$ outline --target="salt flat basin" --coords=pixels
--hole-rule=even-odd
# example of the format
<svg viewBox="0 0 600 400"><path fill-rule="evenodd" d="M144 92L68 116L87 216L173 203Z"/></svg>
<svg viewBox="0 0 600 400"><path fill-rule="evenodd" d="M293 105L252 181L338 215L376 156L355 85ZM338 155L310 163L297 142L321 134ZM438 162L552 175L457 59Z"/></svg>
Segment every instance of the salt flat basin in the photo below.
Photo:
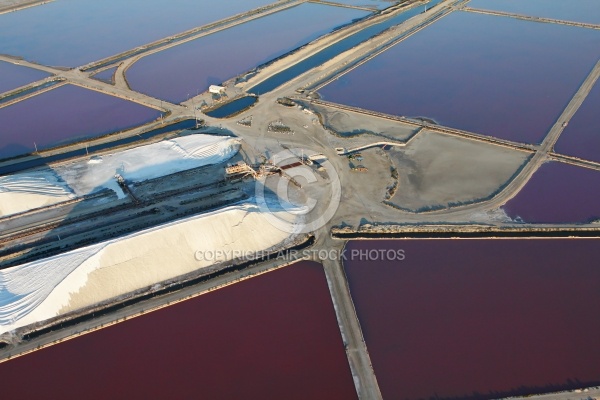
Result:
<svg viewBox="0 0 600 400"><path fill-rule="evenodd" d="M541 142L597 61L600 44L600 31L596 30L555 24L540 23L467 12L453 12L334 81L318 90L325 100L395 115L430 118L443 125L519 142L532 143Z"/></svg>
<svg viewBox="0 0 600 400"><path fill-rule="evenodd" d="M93 0L80 0L76 1L60 0L46 4L42 7L34 7L16 12L0 15L0 53L18 56L47 65L76 67L97 60L108 57L169 36L274 2L274 0L228 0L224 3L211 0L174 0L167 4L156 1L140 0L104 0L100 2Z"/></svg>
<svg viewBox="0 0 600 400"><path fill-rule="evenodd" d="M154 227L119 238L74 250L63 254L13 267L0 271L0 334L40 321L102 302L217 263L231 260L233 254L246 254L270 249L282 244L296 235L290 227L289 233L275 227L255 203L246 203ZM286 211L271 211L274 215L288 222L291 227L297 218ZM215 255L216 250L227 250L232 253Z"/></svg>
<svg viewBox="0 0 600 400"><path fill-rule="evenodd" d="M6 92L47 77L51 75L48 73L34 69L25 67L2 61L0 61L0 93Z"/></svg>
<svg viewBox="0 0 600 400"><path fill-rule="evenodd" d="M0 178L0 216L26 211L34 208L58 203L70 198L87 195L107 188L111 189L121 198L126 197L114 176L118 174L128 181L141 181L207 165L221 163L234 156L239 149L239 142L232 137L196 134L176 138L101 156L95 156L53 168L46 168L33 172L24 172Z"/></svg>
<svg viewBox="0 0 600 400"><path fill-rule="evenodd" d="M315 39L339 26L368 15L368 11L334 7L311 3L304 3L292 8L238 25L142 58L127 70L127 79L133 90L176 103L184 101L199 91L204 92L212 84L218 84L280 56Z"/></svg>
<svg viewBox="0 0 600 400"><path fill-rule="evenodd" d="M468 4L469 7L494 11L500 11L530 16L596 24L600 24L600 3L596 0L571 0L567 1L563 0L471 0Z"/></svg>
<svg viewBox="0 0 600 400"><path fill-rule="evenodd" d="M36 95L30 98L0 109L0 159L12 157L34 152L36 150L42 150L124 130L153 121L161 115L159 111L139 104L74 85L67 84Z"/></svg>

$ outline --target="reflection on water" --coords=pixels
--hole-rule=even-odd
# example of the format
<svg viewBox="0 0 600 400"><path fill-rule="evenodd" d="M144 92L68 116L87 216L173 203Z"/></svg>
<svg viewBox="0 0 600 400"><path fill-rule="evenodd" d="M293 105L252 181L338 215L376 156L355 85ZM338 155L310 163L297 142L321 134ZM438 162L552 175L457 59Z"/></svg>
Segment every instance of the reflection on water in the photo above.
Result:
<svg viewBox="0 0 600 400"><path fill-rule="evenodd" d="M229 0L225 1L201 0L177 0L166 3L153 0L102 0L60 0L46 4L42 7L34 7L16 12L0 15L0 53L18 56L47 65L75 67L132 49L138 46L249 10L271 3L275 0Z"/></svg>
<svg viewBox="0 0 600 400"><path fill-rule="evenodd" d="M88 398L97 399L117 398L242 399L356 399L356 394L322 266L305 262L278 270L154 312L1 364L0 373L5 381L12 383L2 388L5 398L63 398L67 387L69 398Z"/></svg>
<svg viewBox="0 0 600 400"><path fill-rule="evenodd" d="M518 219L531 223L576 223L589 222L600 218L600 172L593 170L557 162L552 162L543 165L532 177L525 187L503 207L512 219Z"/></svg>
<svg viewBox="0 0 600 400"><path fill-rule="evenodd" d="M396 115L429 117L444 125L512 140L532 143L541 141L587 75L597 60L600 43L600 31L553 24L543 24L501 17L462 12L454 12L335 81L319 91L328 100Z"/></svg>
<svg viewBox="0 0 600 400"><path fill-rule="evenodd" d="M127 77L132 89L176 103L186 100L191 95L207 90L211 84L219 84L259 65L265 63L313 40L336 27L369 14L368 12L309 3L305 3L296 7L242 24L143 58L128 69Z"/></svg>
<svg viewBox="0 0 600 400"><path fill-rule="evenodd" d="M405 260L390 262L373 257L373 261L346 261L345 266L351 291L380 388L384 399L422 399L437 398L486 399L600 385L600 346L597 333L600 329L600 320L594 316L600 308L600 242L594 239L510 240L418 240L349 242L346 254L363 249L404 249Z"/></svg>
<svg viewBox="0 0 600 400"><path fill-rule="evenodd" d="M38 150L44 149L129 128L149 122L160 116L160 112L125 100L71 85L65 85L31 98L0 109L0 119L2 126L0 133L0 158L7 158L34 151L36 144Z"/></svg>

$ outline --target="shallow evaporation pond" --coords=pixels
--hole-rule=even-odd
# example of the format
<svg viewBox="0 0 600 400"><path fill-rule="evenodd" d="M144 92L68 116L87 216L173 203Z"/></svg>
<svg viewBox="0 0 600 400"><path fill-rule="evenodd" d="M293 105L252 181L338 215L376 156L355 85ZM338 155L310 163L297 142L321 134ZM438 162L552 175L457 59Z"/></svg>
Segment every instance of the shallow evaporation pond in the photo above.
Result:
<svg viewBox="0 0 600 400"><path fill-rule="evenodd" d="M559 162L551 162L541 166L534 174L531 179L521 191L503 207L508 215L513 219L531 223L584 223L600 219L600 171L585 168Z"/></svg>
<svg viewBox="0 0 600 400"><path fill-rule="evenodd" d="M266 5L274 2L274 0L229 0L225 2L216 2L212 0L180 0L166 4L155 1L139 0L106 0L99 2L92 0L79 0L77 1L55 1L40 7L34 7L16 12L0 15L0 53L19 56L48 65L74 67L117 54L160 39L172 35ZM168 7L168 18L165 17L165 7Z"/></svg>
<svg viewBox="0 0 600 400"><path fill-rule="evenodd" d="M38 70L22 66L7 62L0 61L0 93L3 93L42 79L51 76L51 74Z"/></svg>
<svg viewBox="0 0 600 400"><path fill-rule="evenodd" d="M597 339L600 320L593 317L600 308L600 241L596 239L446 240L351 241L347 246L345 268L351 292L383 398L398 399L460 398L478 400L595 386L600 384L600 344ZM383 256L359 257L359 251L386 250Z"/></svg>
<svg viewBox="0 0 600 400"><path fill-rule="evenodd" d="M497 11L506 12L530 16L555 19L595 24L600 24L600 2L596 0L571 0L567 1L563 0L472 0L468 3L468 7L493 11Z"/></svg>
<svg viewBox="0 0 600 400"><path fill-rule="evenodd" d="M116 392L122 398L198 398L217 399L245 398L314 399L353 399L356 394L323 269L319 264L303 262L171 306L65 342L1 364L0 373L7 382L11 382L2 393L8 398L57 398L64 394L67 387L70 398L112 398ZM100 375L103 383L97 383Z"/></svg>
<svg viewBox="0 0 600 400"><path fill-rule="evenodd" d="M580 108L568 123L555 146L555 152L564 154L594 161L600 162L600 112L600 81L597 81L594 87L589 94Z"/></svg>
<svg viewBox="0 0 600 400"><path fill-rule="evenodd" d="M258 99L252 96L246 96L241 98L234 100L208 112L205 112L205 114L211 117L218 118L226 118L234 115L239 113L244 110L250 107L256 103Z"/></svg>
<svg viewBox="0 0 600 400"><path fill-rule="evenodd" d="M0 158L13 157L35 151L35 147L40 150L99 136L141 125L154 120L161 115L159 111L128 101L72 85L65 85L33 97L0 109L0 120L2 124L0 135Z"/></svg>
<svg viewBox="0 0 600 400"><path fill-rule="evenodd" d="M555 24L543 24L508 18L464 12L454 12L420 31L319 90L325 100L396 115L429 117L443 125L521 142L535 143L542 140L597 61L597 51L600 45L600 31Z"/></svg>
<svg viewBox="0 0 600 400"><path fill-rule="evenodd" d="M310 3L304 3L295 7L248 22L174 47L140 59L127 70L127 79L133 89L169 101L179 103L198 93L207 90L211 84L218 84L285 54L331 31L335 28L367 15L370 12Z"/></svg>
<svg viewBox="0 0 600 400"><path fill-rule="evenodd" d="M253 93L259 95L264 94L280 86L303 73L329 60L393 26L400 24L424 11L440 3L443 0L432 0L422 6L424 8L414 7L409 9L393 17L381 22L369 26L349 36L305 59L278 73L271 76L267 79L246 90L249 93Z"/></svg>

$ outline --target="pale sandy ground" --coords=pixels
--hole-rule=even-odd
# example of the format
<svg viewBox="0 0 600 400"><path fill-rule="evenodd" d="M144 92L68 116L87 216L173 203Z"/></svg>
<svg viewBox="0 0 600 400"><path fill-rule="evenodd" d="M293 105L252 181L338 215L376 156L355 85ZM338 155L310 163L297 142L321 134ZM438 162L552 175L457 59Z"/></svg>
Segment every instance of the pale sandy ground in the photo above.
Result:
<svg viewBox="0 0 600 400"><path fill-rule="evenodd" d="M24 326L133 292L221 262L231 260L231 255L267 250L291 240L296 235L280 230L270 223L265 214L254 204L244 204L152 228L117 239L73 251L56 256L0 271L0 334ZM293 228L294 217L287 213L282 213L281 217L286 219ZM232 252L218 257L212 254L216 250Z"/></svg>
<svg viewBox="0 0 600 400"><path fill-rule="evenodd" d="M28 172L20 174L5 176L0 176L0 217L36 208L47 206L68 200L75 197L73 193L63 181L61 181L57 175L51 171L40 172Z"/></svg>
<svg viewBox="0 0 600 400"><path fill-rule="evenodd" d="M12 11L10 10L15 10L26 7L44 4L54 0L0 0L0 13L7 12Z"/></svg>
<svg viewBox="0 0 600 400"><path fill-rule="evenodd" d="M401 207L415 211L423 208L440 206L447 207L453 204L470 202L488 197L495 192L513 176L525 162L528 157L527 153L517 151L481 142L463 139L425 131L414 139L405 149L391 151L390 156L399 173L399 187L391 202Z"/></svg>
<svg viewBox="0 0 600 400"><path fill-rule="evenodd" d="M399 123L391 120L343 110L338 110L315 105L310 106L321 115L322 121L325 127L342 136L350 136L362 134L372 134L376 137L401 141L405 141L411 137L416 131L416 127Z"/></svg>

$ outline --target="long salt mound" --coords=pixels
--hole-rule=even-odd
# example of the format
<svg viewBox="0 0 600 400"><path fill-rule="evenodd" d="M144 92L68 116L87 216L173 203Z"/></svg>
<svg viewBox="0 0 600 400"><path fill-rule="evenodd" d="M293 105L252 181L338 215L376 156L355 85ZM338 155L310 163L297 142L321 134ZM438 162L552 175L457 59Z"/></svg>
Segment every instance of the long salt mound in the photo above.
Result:
<svg viewBox="0 0 600 400"><path fill-rule="evenodd" d="M0 176L0 217L36 208L47 206L71 199L74 195L65 183L60 181L59 177L51 171L40 171L38 172L28 173L6 176Z"/></svg>
<svg viewBox="0 0 600 400"><path fill-rule="evenodd" d="M285 244L296 236L275 228L255 204L245 204L230 207L210 213L181 220L132 234L125 237L90 246L52 257L0 271L0 334L113 298L204 268L215 263L215 256L196 257L199 253L208 255L217 250L228 252L219 257L218 262L232 259L228 255L268 250ZM276 216L283 218L293 227L296 220L288 212L275 211Z"/></svg>
<svg viewBox="0 0 600 400"><path fill-rule="evenodd" d="M239 149L239 142L236 138L199 134L195 134L164 141L102 156L94 156L89 159L59 166L53 169L47 168L31 173L17 174L0 178L0 217L58 203L77 196L82 196L96 192L105 188L111 188L121 199L125 195L116 182L115 175L119 174L129 181L141 181L207 165L221 163L235 155Z"/></svg>
<svg viewBox="0 0 600 400"><path fill-rule="evenodd" d="M77 195L84 195L103 188L111 188L121 197L125 196L115 180L115 174L119 174L129 181L141 181L174 173L185 170L222 162L230 158L237 153L239 146L239 140L229 137L206 135L190 135L143 146L100 157L92 157L88 162L80 162L58 167L57 172L69 185Z"/></svg>

